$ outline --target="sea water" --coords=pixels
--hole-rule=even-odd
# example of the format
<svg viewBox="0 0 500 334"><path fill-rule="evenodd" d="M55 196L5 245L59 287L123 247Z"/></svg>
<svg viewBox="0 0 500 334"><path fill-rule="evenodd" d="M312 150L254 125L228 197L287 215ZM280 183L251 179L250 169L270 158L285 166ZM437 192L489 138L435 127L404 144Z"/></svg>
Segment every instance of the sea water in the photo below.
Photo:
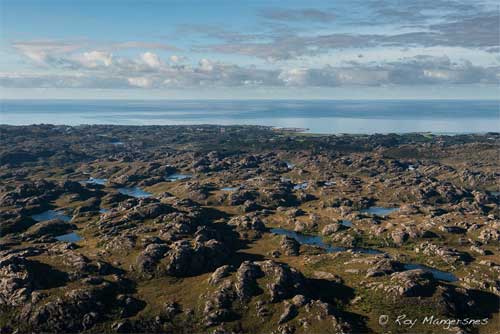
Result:
<svg viewBox="0 0 500 334"><path fill-rule="evenodd" d="M157 125L215 124L224 125L262 125L267 126L305 128L307 132L336 134L343 133L359 134L425 132L452 134L493 132L498 131L499 103L494 100L353 100L170 100L152 100L148 101L130 100L2 100L0 104L0 124L23 125L43 123L72 125L89 124Z"/></svg>

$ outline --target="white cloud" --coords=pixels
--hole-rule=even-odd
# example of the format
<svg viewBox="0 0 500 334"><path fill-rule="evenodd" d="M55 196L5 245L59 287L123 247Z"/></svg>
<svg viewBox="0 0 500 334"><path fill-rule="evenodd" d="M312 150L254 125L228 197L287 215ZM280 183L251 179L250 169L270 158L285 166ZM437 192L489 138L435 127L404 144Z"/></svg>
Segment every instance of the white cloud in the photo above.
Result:
<svg viewBox="0 0 500 334"><path fill-rule="evenodd" d="M285 86L308 87L366 86L392 85L473 84L498 84L500 80L500 66L479 66L467 61L450 60L447 56L437 57L421 55L389 61L356 61L336 63L335 65L323 65L295 66L290 68L282 67L278 63L271 67L241 66L203 58L195 65L177 63L181 56L172 56L169 63L163 62L157 54L150 52L145 52L136 57L115 56L108 52L97 50L88 51L81 53L62 53L58 50L53 53L38 49L33 49L39 53L30 55L35 65L44 64L38 68L47 72L39 75L22 75L18 77L0 75L0 85L7 87L96 87L105 88L130 87L153 88L222 87L281 87ZM66 76L53 75L62 71Z"/></svg>
<svg viewBox="0 0 500 334"><path fill-rule="evenodd" d="M287 85L304 85L307 81L308 72L307 69L306 69L295 68L283 71L279 74L279 79L280 79Z"/></svg>
<svg viewBox="0 0 500 334"><path fill-rule="evenodd" d="M90 68L95 68L103 65L105 66L109 66L112 64L112 60L113 56L109 53L101 51L92 51L88 52L84 52L81 56L75 58L80 62L82 66Z"/></svg>
<svg viewBox="0 0 500 334"><path fill-rule="evenodd" d="M152 87L153 83L153 82L151 78L143 77L133 77L127 79L129 84L132 86L143 88L148 88Z"/></svg>
<svg viewBox="0 0 500 334"><path fill-rule="evenodd" d="M75 42L68 42L49 40L34 40L32 41L16 41L12 43L12 47L25 56L31 60L38 64L44 64L49 61L52 57L56 57L57 55L66 54L73 52L82 48L82 44Z"/></svg>
<svg viewBox="0 0 500 334"><path fill-rule="evenodd" d="M201 70L209 72L214 70L214 66L213 62L207 59L201 59L199 62L199 66Z"/></svg>
<svg viewBox="0 0 500 334"><path fill-rule="evenodd" d="M175 55L171 55L169 58L172 63L178 63L182 62L186 60L186 57L182 56Z"/></svg>
<svg viewBox="0 0 500 334"><path fill-rule="evenodd" d="M45 63L47 59L47 55L46 52L39 50L24 50L23 52L25 56L36 63L43 64Z"/></svg>
<svg viewBox="0 0 500 334"><path fill-rule="evenodd" d="M67 41L45 40L32 40L28 41L14 41L12 44L13 47L20 50L49 50L54 53L65 53L72 52L79 49L83 47L83 43Z"/></svg>
<svg viewBox="0 0 500 334"><path fill-rule="evenodd" d="M152 68L160 68L162 65L162 63L159 57L154 53L148 52L144 52L146 53L141 54L141 60L148 66Z"/></svg>

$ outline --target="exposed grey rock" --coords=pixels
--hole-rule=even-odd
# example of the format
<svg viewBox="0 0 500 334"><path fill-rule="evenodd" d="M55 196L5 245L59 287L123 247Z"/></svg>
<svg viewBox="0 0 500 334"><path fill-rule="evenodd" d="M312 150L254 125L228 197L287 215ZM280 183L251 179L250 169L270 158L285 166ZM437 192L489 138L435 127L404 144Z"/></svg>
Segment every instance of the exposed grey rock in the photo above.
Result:
<svg viewBox="0 0 500 334"><path fill-rule="evenodd" d="M285 308L278 321L278 324L282 324L287 322L296 317L298 313L297 309L295 305L287 302L284 302Z"/></svg>
<svg viewBox="0 0 500 334"><path fill-rule="evenodd" d="M246 300L253 296L256 291L256 279L263 275L262 271L259 265L246 261L241 264L236 273L236 278L235 287L238 297L243 300Z"/></svg>
<svg viewBox="0 0 500 334"><path fill-rule="evenodd" d="M137 256L136 262L137 268L139 272L150 273L154 270L158 261L165 255L168 250L168 246L161 244L150 244Z"/></svg>
<svg viewBox="0 0 500 334"><path fill-rule="evenodd" d="M280 243L280 247L284 254L290 256L298 256L300 251L300 243L294 239L287 236L282 236L281 242Z"/></svg>
<svg viewBox="0 0 500 334"><path fill-rule="evenodd" d="M394 282L395 286L393 287L393 291L402 296L413 297L422 296L426 295L435 283L432 274L426 271L419 269L415 269L396 273L392 274L390 278L391 282Z"/></svg>
<svg viewBox="0 0 500 334"><path fill-rule="evenodd" d="M367 270L366 278L367 277L373 277L389 275L397 271L399 271L403 269L403 265L399 262L392 260L384 258L384 259L379 260L375 265Z"/></svg>
<svg viewBox="0 0 500 334"><path fill-rule="evenodd" d="M273 261L258 262L261 269L265 274L265 276L270 278L270 282L266 286L272 302L275 302L290 298L303 290L305 281L303 275L295 269L283 264L279 264Z"/></svg>
<svg viewBox="0 0 500 334"><path fill-rule="evenodd" d="M292 303L297 307L301 307L307 304L308 300L304 295L298 294L292 298Z"/></svg>
<svg viewBox="0 0 500 334"><path fill-rule="evenodd" d="M106 281L99 285L94 285L68 291L64 295L46 303L37 306L29 304L24 307L20 316L30 327L38 331L51 332L55 331L62 332L76 332L91 328L96 322L100 320L102 315L108 311L108 305L110 301L109 296L114 290L112 285Z"/></svg>
<svg viewBox="0 0 500 334"><path fill-rule="evenodd" d="M331 223L333 224L329 224L324 227L321 232L323 236L329 236L340 230L342 226L340 223Z"/></svg>
<svg viewBox="0 0 500 334"><path fill-rule="evenodd" d="M247 230L262 231L260 232L265 231L266 227L262 221L258 216L254 216L244 215L245 216L241 216L233 218L229 221L229 224L235 226L238 230L249 231Z"/></svg>
<svg viewBox="0 0 500 334"><path fill-rule="evenodd" d="M166 272L171 275L176 276L186 276L198 274L212 270L221 265L230 254L224 244L214 239L212 239L205 242L195 242L194 245L186 241L178 241L171 245L171 247L167 255L167 260Z"/></svg>
<svg viewBox="0 0 500 334"><path fill-rule="evenodd" d="M208 282L212 285L216 285L220 283L222 279L230 275L230 273L233 269L233 267L229 265L225 265L218 268L214 271L210 277Z"/></svg>
<svg viewBox="0 0 500 334"><path fill-rule="evenodd" d="M236 298L237 294L234 290L232 283L228 280L225 280L219 287L211 297L206 301L205 306L203 311L205 318L205 326L212 326L231 319L234 313L231 309L232 303Z"/></svg>
<svg viewBox="0 0 500 334"><path fill-rule="evenodd" d="M401 245L408 240L409 236L409 234L405 231L400 230L396 230L391 232L391 237L393 241L395 244L400 246Z"/></svg>

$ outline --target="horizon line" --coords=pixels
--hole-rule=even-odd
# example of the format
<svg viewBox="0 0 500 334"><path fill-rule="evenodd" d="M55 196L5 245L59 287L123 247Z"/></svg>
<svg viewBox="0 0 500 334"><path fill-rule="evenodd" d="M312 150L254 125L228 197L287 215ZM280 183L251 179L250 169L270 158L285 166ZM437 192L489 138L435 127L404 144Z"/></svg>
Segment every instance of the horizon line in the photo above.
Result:
<svg viewBox="0 0 500 334"><path fill-rule="evenodd" d="M199 98L201 99L193 98L149 98L145 99L133 98L4 98L0 97L0 101L401 101L405 100L410 101L496 101L500 102L500 98L422 98L330 98L332 99L326 98Z"/></svg>

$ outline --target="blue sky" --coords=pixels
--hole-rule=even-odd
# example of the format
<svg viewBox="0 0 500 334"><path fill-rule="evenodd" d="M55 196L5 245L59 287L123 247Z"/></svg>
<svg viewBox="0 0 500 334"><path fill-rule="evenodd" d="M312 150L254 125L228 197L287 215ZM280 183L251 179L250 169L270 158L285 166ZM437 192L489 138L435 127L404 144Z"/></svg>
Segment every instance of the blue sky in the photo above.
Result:
<svg viewBox="0 0 500 334"><path fill-rule="evenodd" d="M379 98L448 98L485 99L498 97L500 77L499 8L495 1L429 0L409 1L389 0L299 1L150 1L108 0L64 1L0 0L1 22L0 45L0 77L1 97L8 98L300 98L368 99Z"/></svg>

